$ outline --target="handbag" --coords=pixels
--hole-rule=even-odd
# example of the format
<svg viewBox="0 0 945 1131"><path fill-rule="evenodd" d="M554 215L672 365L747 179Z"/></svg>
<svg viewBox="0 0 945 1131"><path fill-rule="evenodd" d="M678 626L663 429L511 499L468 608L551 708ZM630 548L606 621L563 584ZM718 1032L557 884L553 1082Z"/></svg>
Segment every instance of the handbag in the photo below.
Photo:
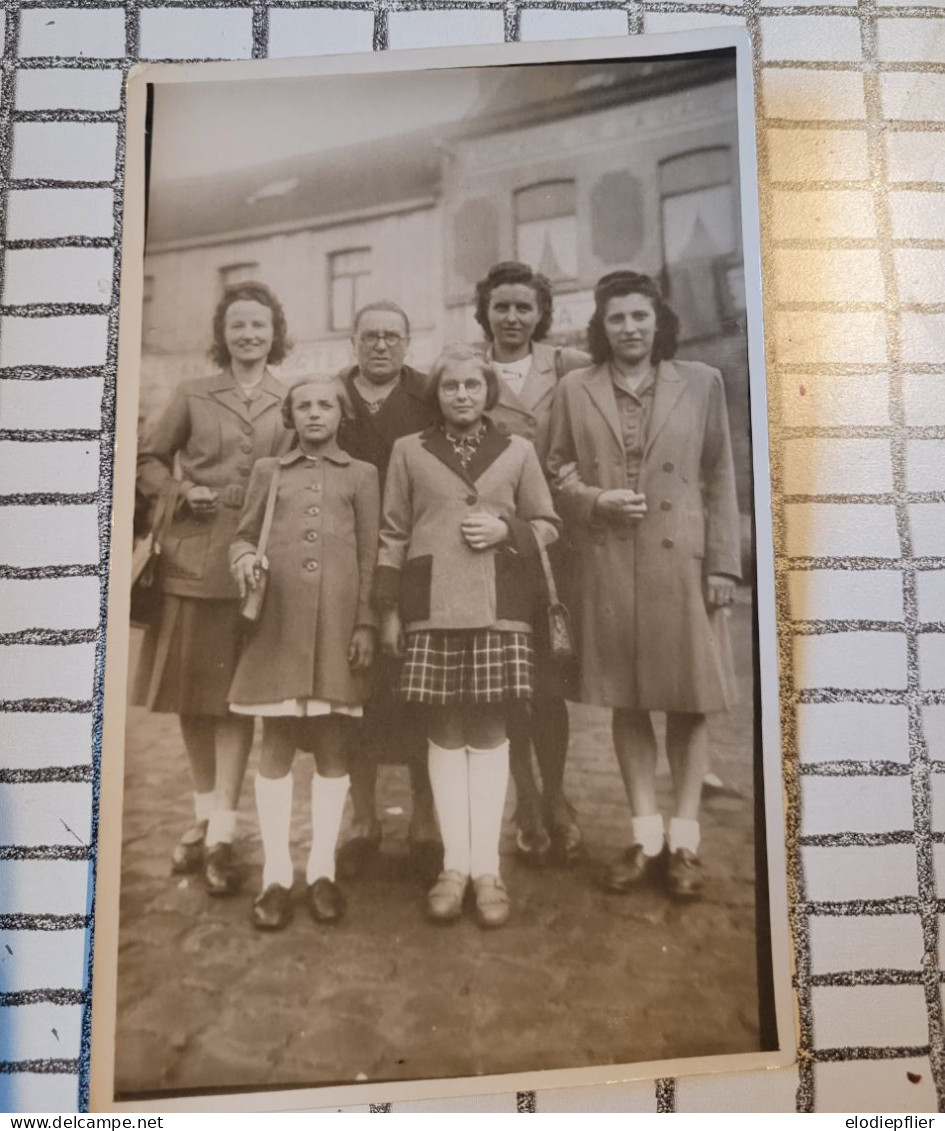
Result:
<svg viewBox="0 0 945 1131"><path fill-rule="evenodd" d="M240 611L242 617L247 621L253 623L257 622L261 616L269 583L269 571L268 562L265 556L273 519L280 472L278 463L274 469L270 482L259 542L256 549L254 565L255 587L247 590L241 602Z"/></svg>
<svg viewBox="0 0 945 1131"><path fill-rule="evenodd" d="M179 485L176 480L171 480L158 498L152 522L147 533L134 544L132 558L130 617L131 624L146 628L155 624L158 618L163 590L161 582L161 563L162 543L167 535L176 510L179 494Z"/></svg>
<svg viewBox="0 0 945 1131"><path fill-rule="evenodd" d="M539 555L544 575L548 599L546 614L547 620L549 653L552 660L557 663L567 663L574 659L576 652L569 611L559 598L547 550L541 539L536 537Z"/></svg>

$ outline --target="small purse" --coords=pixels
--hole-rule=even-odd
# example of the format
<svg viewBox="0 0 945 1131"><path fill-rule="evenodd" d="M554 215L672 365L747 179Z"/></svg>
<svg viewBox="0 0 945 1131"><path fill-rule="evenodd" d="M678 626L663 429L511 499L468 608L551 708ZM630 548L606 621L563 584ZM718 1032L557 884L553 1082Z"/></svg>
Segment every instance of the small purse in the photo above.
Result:
<svg viewBox="0 0 945 1131"><path fill-rule="evenodd" d="M132 625L146 628L155 624L159 615L162 595L161 574L161 564L162 542L166 537L175 513L179 494L179 486L176 480L171 480L158 499L150 529L133 546L130 611L130 621Z"/></svg>
<svg viewBox="0 0 945 1131"><path fill-rule="evenodd" d="M546 609L549 655L554 662L563 664L574 660L576 650L569 612L564 604L560 602L547 550L541 539L536 537L536 541L544 575L548 599L548 604Z"/></svg>
<svg viewBox="0 0 945 1131"><path fill-rule="evenodd" d="M259 542L256 549L254 565L255 587L247 590L241 602L240 611L242 617L247 621L253 623L257 622L261 616L269 583L268 563L265 556L273 519L280 471L278 464L274 468L269 488Z"/></svg>

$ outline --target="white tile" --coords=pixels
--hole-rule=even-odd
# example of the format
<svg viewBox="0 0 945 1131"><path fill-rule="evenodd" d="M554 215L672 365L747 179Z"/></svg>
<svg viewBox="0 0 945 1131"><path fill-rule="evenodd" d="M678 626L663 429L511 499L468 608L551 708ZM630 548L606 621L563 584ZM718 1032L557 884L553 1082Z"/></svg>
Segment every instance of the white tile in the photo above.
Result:
<svg viewBox="0 0 945 1131"><path fill-rule="evenodd" d="M824 130L771 128L767 134L770 179L777 181L866 180L869 174L865 132L858 130Z"/></svg>
<svg viewBox="0 0 945 1131"><path fill-rule="evenodd" d="M904 634L889 632L841 632L818 636L797 636L794 641L794 675L797 688L812 688L831 687L857 689L904 689L906 685L906 643Z"/></svg>
<svg viewBox="0 0 945 1131"><path fill-rule="evenodd" d="M928 746L929 757L934 760L945 761L945 704L924 705L921 710L921 717L925 736Z"/></svg>
<svg viewBox="0 0 945 1131"><path fill-rule="evenodd" d="M88 908L88 865L87 861L45 860L0 860L0 906L9 914L86 915Z"/></svg>
<svg viewBox="0 0 945 1131"><path fill-rule="evenodd" d="M141 59L244 59L252 56L252 9L246 8L213 8L203 9L163 8L145 9L141 11L140 22Z"/></svg>
<svg viewBox="0 0 945 1131"><path fill-rule="evenodd" d="M945 221L945 199L942 194L910 190L890 191L885 195L890 211L893 237L899 239L919 239L935 237Z"/></svg>
<svg viewBox="0 0 945 1131"><path fill-rule="evenodd" d="M895 510L892 505L813 503L787 504L784 509L786 523L786 553L795 557L821 556L854 557L899 557L900 544L896 526Z"/></svg>
<svg viewBox="0 0 945 1131"><path fill-rule="evenodd" d="M879 847L805 847L801 852L806 883L807 899L817 901L842 901L873 900L917 895L916 855L913 845L892 845Z"/></svg>
<svg viewBox="0 0 945 1131"><path fill-rule="evenodd" d="M939 492L945 490L945 445L939 440L911 439L907 445L907 489L913 492Z"/></svg>
<svg viewBox="0 0 945 1131"><path fill-rule="evenodd" d="M851 16L761 16L762 56L767 61L779 60L834 61L860 60L861 54L859 23L851 12Z"/></svg>
<svg viewBox="0 0 945 1131"><path fill-rule="evenodd" d="M802 778L801 797L801 818L802 835L849 832L858 833L886 833L913 829L911 782L908 777L845 776L831 777L806 775Z"/></svg>
<svg viewBox="0 0 945 1131"><path fill-rule="evenodd" d="M938 690L945 689L945 633L925 633L919 636L919 656L920 678L921 685L924 690Z"/></svg>
<svg viewBox="0 0 945 1131"><path fill-rule="evenodd" d="M814 1044L817 1049L843 1047L912 1046L928 1044L928 1017L922 986L858 986L854 987L814 987L811 992L814 1021Z"/></svg>
<svg viewBox="0 0 945 1131"><path fill-rule="evenodd" d="M937 503L912 504L908 508L914 555L922 556L945 556L945 504Z"/></svg>
<svg viewBox="0 0 945 1131"><path fill-rule="evenodd" d="M96 564L99 558L97 508L93 505L62 507L0 506L0 542L3 564L19 567Z"/></svg>
<svg viewBox="0 0 945 1131"><path fill-rule="evenodd" d="M775 249L773 257L774 292L778 302L816 302L849 303L883 302L886 297L879 250L812 249Z"/></svg>
<svg viewBox="0 0 945 1131"><path fill-rule="evenodd" d="M113 254L112 249L78 248L35 249L7 251L6 256L6 274L4 288L4 301L11 304L44 303L69 303L100 304L109 302L112 291Z"/></svg>
<svg viewBox="0 0 945 1131"><path fill-rule="evenodd" d="M676 1111L680 1113L772 1113L794 1111L799 1076L795 1067L778 1070L746 1072L730 1075L682 1076L676 1080Z"/></svg>
<svg viewBox="0 0 945 1131"><path fill-rule="evenodd" d="M0 699L57 698L84 700L91 698L94 666L94 644L73 645L0 645Z"/></svg>
<svg viewBox="0 0 945 1131"><path fill-rule="evenodd" d="M888 179L889 183L902 182L945 181L945 147L938 132L921 132L897 131L885 133L887 151Z"/></svg>
<svg viewBox="0 0 945 1131"><path fill-rule="evenodd" d="M547 9L526 9L521 12L521 40L549 40L628 35L627 12L621 9L592 9L583 11Z"/></svg>
<svg viewBox="0 0 945 1131"><path fill-rule="evenodd" d="M121 7L93 9L87 8L47 8L23 9L20 17L19 52L20 57L44 56L122 58L125 52L125 13Z"/></svg>
<svg viewBox="0 0 945 1131"><path fill-rule="evenodd" d="M78 1076L74 1074L30 1073L19 1072L0 1076L0 1106L6 1111L23 1113L34 1112L78 1112Z"/></svg>
<svg viewBox="0 0 945 1131"><path fill-rule="evenodd" d="M854 440L801 438L787 441L784 445L784 468L783 489L786 494L871 494L889 492L892 488L891 452L889 442L883 439Z"/></svg>
<svg viewBox="0 0 945 1131"><path fill-rule="evenodd" d="M801 762L819 762L839 760L908 762L908 712L906 706L839 702L835 703L799 704L797 708L797 737Z"/></svg>
<svg viewBox="0 0 945 1131"><path fill-rule="evenodd" d="M919 620L927 622L940 622L945 621L945 571L919 571L916 575L916 582Z"/></svg>
<svg viewBox="0 0 945 1131"><path fill-rule="evenodd" d="M920 969L923 964L923 943L921 923L917 915L829 916L813 915L808 920L812 974L872 969Z"/></svg>
<svg viewBox="0 0 945 1131"><path fill-rule="evenodd" d="M108 319L106 315L89 314L51 317L35 319L12 316L0 318L0 366L45 365L68 367L81 367L101 365L106 361Z"/></svg>
<svg viewBox="0 0 945 1131"><path fill-rule="evenodd" d="M123 74L118 67L110 69L54 69L32 70L25 68L17 70L16 103L18 110L75 109L105 111L119 109Z"/></svg>
<svg viewBox="0 0 945 1131"><path fill-rule="evenodd" d="M91 762L92 714L69 713L5 712L0 715L0 766L16 769L35 769L50 766L87 764Z"/></svg>
<svg viewBox="0 0 945 1131"><path fill-rule="evenodd" d="M87 846L90 838L92 800L91 783L70 783L47 782L23 784L0 784L0 811L5 815L0 828L0 844L32 846L50 845Z"/></svg>
<svg viewBox="0 0 945 1131"><path fill-rule="evenodd" d="M83 989L86 981L83 939L79 931L45 931L27 932L11 931L0 931L0 992L11 992L53 988Z"/></svg>
<svg viewBox="0 0 945 1131"><path fill-rule="evenodd" d="M486 1113L517 1113L517 1094L512 1092L489 1095L479 1095L464 1097L453 1097L431 1100L409 1101L398 1102L392 1105L392 1110L398 1113L426 1113L447 1112Z"/></svg>
<svg viewBox="0 0 945 1131"><path fill-rule="evenodd" d="M896 571L850 570L806 570L789 572L787 576L791 617L796 620L873 620L900 621L903 616L901 575Z"/></svg>
<svg viewBox="0 0 945 1131"><path fill-rule="evenodd" d="M865 117L863 76L855 72L814 70L803 68L771 68L762 70L762 85L764 112L767 117L794 120L822 120L859 119Z"/></svg>
<svg viewBox="0 0 945 1131"><path fill-rule="evenodd" d="M646 11L644 18L644 31L648 34L689 30L699 30L705 28L736 25L744 25L744 17L738 16L690 11L668 12Z"/></svg>
<svg viewBox="0 0 945 1131"><path fill-rule="evenodd" d="M317 9L300 10L272 8L269 14L269 54L271 58L371 51L373 42L374 16L372 11Z"/></svg>
<svg viewBox="0 0 945 1131"><path fill-rule="evenodd" d="M945 269L945 251L911 248L894 250L900 302L911 304L928 304L940 302L941 297L941 282L942 274Z"/></svg>
<svg viewBox="0 0 945 1131"><path fill-rule="evenodd" d="M84 189L71 188L67 189L45 189L11 190L9 196L8 239L36 239L78 235L97 237L112 237L114 230L114 195L111 190L94 188Z"/></svg>
<svg viewBox="0 0 945 1131"><path fill-rule="evenodd" d="M13 493L53 492L74 493L96 492L98 487L99 447L98 442L86 441L23 442L3 440L0 444L0 479L6 492Z"/></svg>
<svg viewBox="0 0 945 1131"><path fill-rule="evenodd" d="M858 190L831 190L811 191L778 189L770 192L770 230L775 239L799 239L844 237L859 238L875 238L876 233L873 195L869 192Z"/></svg>
<svg viewBox="0 0 945 1131"><path fill-rule="evenodd" d="M773 322L776 357L781 364L816 364L828 363L866 364L885 363L888 359L884 316L880 313L817 313L780 311L776 313Z"/></svg>
<svg viewBox="0 0 945 1131"><path fill-rule="evenodd" d="M536 1093L536 1108L538 1113L593 1113L602 1112L627 1113L656 1113L655 1083L649 1080L624 1083L614 1083L597 1087L578 1087L543 1089Z"/></svg>
<svg viewBox="0 0 945 1131"><path fill-rule="evenodd" d="M942 344L945 339L945 315L937 314L921 314L904 312L901 316L902 334L902 348L903 360L907 362L930 363L937 363L941 360Z"/></svg>
<svg viewBox="0 0 945 1131"><path fill-rule="evenodd" d="M53 379L42 381L5 380L0 377L0 427L7 429L83 429L98 430L101 426L101 404L104 382L97 378Z"/></svg>
<svg viewBox="0 0 945 1131"><path fill-rule="evenodd" d="M853 1110L865 1113L881 1112L910 1113L929 1113L937 1110L937 1100L929 1059L924 1057L885 1059L814 1064L815 1112L849 1113Z"/></svg>
<svg viewBox="0 0 945 1131"><path fill-rule="evenodd" d="M0 579L0 632L10 632L33 628L68 629L95 628L99 621L100 584L97 578L69 577L65 578L21 580L17 579Z"/></svg>
<svg viewBox="0 0 945 1131"><path fill-rule="evenodd" d="M5 1023L0 1029L0 1056L4 1060L37 1060L61 1058L77 1055L81 1039L82 1006L76 1005L63 1006L42 1003L15 1007L5 1019Z"/></svg>
<svg viewBox="0 0 945 1131"><path fill-rule="evenodd" d="M877 45L879 58L884 62L901 61L916 61L926 63L945 61L945 30L937 20L926 20L919 18L897 18L880 18L877 22Z"/></svg>
<svg viewBox="0 0 945 1131"><path fill-rule="evenodd" d="M504 23L502 13L497 11L451 10L447 11L419 11L392 13L389 17L389 43L392 48L411 48L504 42Z"/></svg>
<svg viewBox="0 0 945 1131"><path fill-rule="evenodd" d="M903 395L906 423L911 426L945 425L945 377L936 375L906 374L903 378Z"/></svg>
<svg viewBox="0 0 945 1131"><path fill-rule="evenodd" d="M886 374L866 374L835 376L812 374L783 374L780 384L785 426L800 426L821 427L859 425L885 425L889 423L889 383Z"/></svg>
<svg viewBox="0 0 945 1131"><path fill-rule="evenodd" d="M945 76L937 74L893 73L881 75L881 97L884 116L891 119L926 120L942 120L945 116Z"/></svg>
<svg viewBox="0 0 945 1131"><path fill-rule="evenodd" d="M117 130L116 123L96 123L29 122L15 124L12 175L22 179L38 178L65 181L109 181L114 177Z"/></svg>

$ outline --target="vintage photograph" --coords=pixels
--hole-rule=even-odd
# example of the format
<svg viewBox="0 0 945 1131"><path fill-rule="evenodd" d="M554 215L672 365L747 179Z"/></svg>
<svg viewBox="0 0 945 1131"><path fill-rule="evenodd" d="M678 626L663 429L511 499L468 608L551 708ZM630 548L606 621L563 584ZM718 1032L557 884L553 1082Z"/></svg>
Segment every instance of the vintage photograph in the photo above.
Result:
<svg viewBox="0 0 945 1131"><path fill-rule="evenodd" d="M701 49L602 44L468 52L469 63L371 65L300 74L148 71L143 259L127 260L141 345L123 353L125 474L117 480L104 772L123 764L99 900L112 900L95 946L113 947L116 968L103 978L111 1013L110 1101L129 1102L387 1083L505 1077L505 1090L534 1072L643 1066L706 1071L790 1056L792 1021L775 1010L776 984L786 985L777 712L757 237L742 220L756 208L742 150L753 126L738 83L735 39L723 32Z"/></svg>

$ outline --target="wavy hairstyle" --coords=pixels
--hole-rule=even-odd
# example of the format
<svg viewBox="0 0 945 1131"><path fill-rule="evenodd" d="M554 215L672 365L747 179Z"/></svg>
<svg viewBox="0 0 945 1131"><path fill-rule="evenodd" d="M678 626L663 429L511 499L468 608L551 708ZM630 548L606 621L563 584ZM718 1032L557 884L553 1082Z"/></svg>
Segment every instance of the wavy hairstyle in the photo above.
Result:
<svg viewBox="0 0 945 1131"><path fill-rule="evenodd" d="M276 365L283 361L293 346L288 335L287 321L282 305L274 293L266 284L256 281L247 281L227 286L216 307L212 322L212 344L209 351L210 359L221 368L226 368L230 363L230 354L225 342L224 327L226 310L237 301L252 301L268 307L272 314L273 328L273 341L266 363Z"/></svg>
<svg viewBox="0 0 945 1131"><path fill-rule="evenodd" d="M608 303L611 299L634 294L642 295L652 303L656 316L656 328L651 355L651 360L655 363L673 358L677 349L679 326L679 320L674 310L664 300L660 287L654 279L647 275L627 270L621 270L603 276L594 287L595 310L588 325L587 336L588 349L595 364L600 365L610 360L612 353L604 328L604 317Z"/></svg>
<svg viewBox="0 0 945 1131"><path fill-rule="evenodd" d="M551 326L553 302L552 284L543 274L536 272L528 265L518 261L503 261L493 266L485 278L476 283L476 303L475 318L490 343L494 338L488 320L488 312L492 291L502 285L524 285L530 287L535 293L540 315L532 336L532 341L540 341L545 338Z"/></svg>

